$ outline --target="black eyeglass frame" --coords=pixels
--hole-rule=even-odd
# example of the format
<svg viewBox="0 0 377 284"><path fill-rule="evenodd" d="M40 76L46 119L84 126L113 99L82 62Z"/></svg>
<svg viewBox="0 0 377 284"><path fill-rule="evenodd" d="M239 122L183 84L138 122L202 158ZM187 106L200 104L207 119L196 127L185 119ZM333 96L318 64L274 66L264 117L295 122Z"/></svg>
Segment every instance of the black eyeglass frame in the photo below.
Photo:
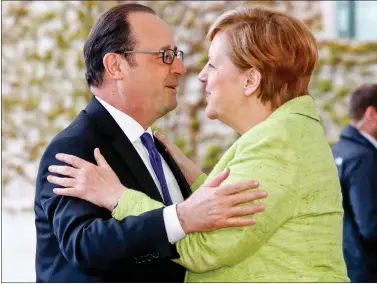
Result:
<svg viewBox="0 0 377 284"><path fill-rule="evenodd" d="M117 53L125 54L142 53L161 53L162 55L162 60L164 64L168 64L169 65L173 64L175 57L176 57L182 61L183 63L184 56L184 52L175 48L174 49L170 49L152 50L124 50L126 51L119 50L114 52ZM172 58L171 62L167 61L165 57L166 53L167 52L173 52L174 56Z"/></svg>

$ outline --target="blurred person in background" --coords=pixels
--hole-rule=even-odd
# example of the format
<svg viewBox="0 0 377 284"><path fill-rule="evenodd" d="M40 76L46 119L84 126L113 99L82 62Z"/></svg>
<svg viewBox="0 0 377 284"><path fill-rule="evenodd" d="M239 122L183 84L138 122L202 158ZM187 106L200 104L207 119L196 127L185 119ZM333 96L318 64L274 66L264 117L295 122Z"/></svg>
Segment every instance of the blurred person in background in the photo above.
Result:
<svg viewBox="0 0 377 284"><path fill-rule="evenodd" d="M343 196L344 218L343 247L345 260L347 265L348 274L352 282L377 282L377 84L365 84L356 89L352 94L349 107L349 111L350 123L343 130L338 141L332 148L334 156L338 169Z"/></svg>
<svg viewBox="0 0 377 284"><path fill-rule="evenodd" d="M230 167L230 175L223 185L246 180L250 177L256 178L267 191L269 196L264 202L266 209L258 218L257 224L253 227L225 228L209 232L194 232L182 221L183 228L191 233L177 242L179 257L173 260L187 268L186 282L348 282L342 249L342 221L343 215L341 191L336 168L330 148L326 141L313 98L308 91L308 86L318 55L315 39L310 31L303 23L288 15L263 9L242 8L224 13L211 27L208 36L211 41L209 60L199 75L199 80L205 85L207 101L206 114L211 119L217 119L236 130L241 136L225 153L208 177L174 145L161 135L155 134L168 148L187 180L194 181L191 187L194 192L202 184ZM105 189L116 188L122 193L119 203L112 215L120 221L127 216L138 215L151 209L164 207L163 203L153 200L144 194L121 185L103 156L95 154L98 166L74 156L63 154L58 159L72 165L64 170L59 167L52 168L51 172L65 174L70 181L68 188L64 183L64 178L54 178L50 181L65 187L55 190L57 194L82 198L100 206L106 195ZM186 217L179 210L187 205L177 204L178 218ZM194 210L190 214L193 219L199 213ZM214 207L211 214L221 209ZM119 192L113 198L118 198Z"/></svg>
<svg viewBox="0 0 377 284"><path fill-rule="evenodd" d="M253 225L256 220L252 217L243 218L237 217L263 211L263 206L253 204L240 208L235 205L265 196L264 191L248 192L241 191L258 186L253 180L220 187L221 182L230 174L226 170L201 186L199 190L191 195L191 190L181 172L170 155L159 141L153 142L150 125L177 106L177 89L179 77L184 74L183 53L176 48L172 32L164 21L157 17L152 9L138 3L119 5L104 13L95 24L84 46L87 84L94 95L88 105L69 126L57 135L48 146L41 159L37 179L34 209L37 235L36 262L36 282L184 282L185 268L169 260L178 256L174 243L185 236L180 221L191 229L186 232L208 231L223 227ZM116 204L114 190L106 188L102 199L105 209L83 200L54 194L54 185L47 181L48 167L56 162L55 154L59 152L69 153L94 162L93 150L99 147L116 174L117 181L121 181L125 186L138 189L157 202L164 202L167 208L157 208L136 217L131 216L118 221L112 218L111 211ZM178 220L175 203L186 204L181 210L187 218ZM136 206L142 205L144 200L132 199ZM221 209L217 213L207 214L214 207ZM195 218L190 218L192 212L196 212ZM153 154L153 161L147 157Z"/></svg>

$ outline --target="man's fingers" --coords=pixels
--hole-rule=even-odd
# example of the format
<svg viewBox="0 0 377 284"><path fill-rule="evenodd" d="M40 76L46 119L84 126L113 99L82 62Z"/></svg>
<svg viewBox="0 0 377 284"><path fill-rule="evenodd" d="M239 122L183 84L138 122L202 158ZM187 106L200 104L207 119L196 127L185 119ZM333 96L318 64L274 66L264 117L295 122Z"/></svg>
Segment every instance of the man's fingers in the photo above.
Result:
<svg viewBox="0 0 377 284"><path fill-rule="evenodd" d="M53 165L55 166L49 166L48 170L52 173L55 173L70 177L77 177L78 173L78 170L72 167L66 166L59 166Z"/></svg>
<svg viewBox="0 0 377 284"><path fill-rule="evenodd" d="M263 190L257 190L259 191L247 192L241 192L233 195L232 198L232 205L236 205L238 204L245 203L253 201L267 197L267 192Z"/></svg>
<svg viewBox="0 0 377 284"><path fill-rule="evenodd" d="M66 163L76 168L83 168L86 166L92 165L91 163L84 160L75 156L67 154L59 153L55 155L56 159Z"/></svg>
<svg viewBox="0 0 377 284"><path fill-rule="evenodd" d="M227 184L220 187L219 190L223 192L225 193L223 194L229 195L237 193L245 190L250 189L256 188L259 184L260 183L256 180L248 180L250 181L245 181L231 184Z"/></svg>
<svg viewBox="0 0 377 284"><path fill-rule="evenodd" d="M75 197L79 197L80 193L80 191L74 188L54 188L53 191L55 194L60 195Z"/></svg>
<svg viewBox="0 0 377 284"><path fill-rule="evenodd" d="M223 227L234 227L249 226L253 225L257 222L256 221L254 218L250 218L232 217L234 218L230 218L225 221L225 226Z"/></svg>
<svg viewBox="0 0 377 284"><path fill-rule="evenodd" d="M231 169L227 168L225 170L205 183L203 186L211 187L215 187L220 185L229 175L230 174L230 170Z"/></svg>
<svg viewBox="0 0 377 284"><path fill-rule="evenodd" d="M52 183L65 187L74 187L75 183L75 179L71 178L63 178L50 175L47 178L47 180L51 183Z"/></svg>
<svg viewBox="0 0 377 284"><path fill-rule="evenodd" d="M242 206L232 207L229 211L229 217L242 216L258 213L264 211L264 205L262 204L256 204L254 205L246 206Z"/></svg>
<svg viewBox="0 0 377 284"><path fill-rule="evenodd" d="M94 151L94 156L98 166L109 169L111 169L111 168L104 157L100 152L99 148L96 148Z"/></svg>

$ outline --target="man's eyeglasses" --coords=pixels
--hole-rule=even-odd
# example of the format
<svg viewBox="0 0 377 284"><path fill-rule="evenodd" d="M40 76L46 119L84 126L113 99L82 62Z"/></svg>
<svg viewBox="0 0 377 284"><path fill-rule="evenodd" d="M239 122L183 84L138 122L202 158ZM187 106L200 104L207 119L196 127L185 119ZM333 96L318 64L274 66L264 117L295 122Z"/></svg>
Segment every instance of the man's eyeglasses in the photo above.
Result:
<svg viewBox="0 0 377 284"><path fill-rule="evenodd" d="M163 63L171 65L173 63L174 59L176 56L183 62L184 52L175 48L176 49L172 49L152 50L142 50L122 51L115 51L115 53L121 53L125 54L134 53L161 53L162 55L162 59Z"/></svg>

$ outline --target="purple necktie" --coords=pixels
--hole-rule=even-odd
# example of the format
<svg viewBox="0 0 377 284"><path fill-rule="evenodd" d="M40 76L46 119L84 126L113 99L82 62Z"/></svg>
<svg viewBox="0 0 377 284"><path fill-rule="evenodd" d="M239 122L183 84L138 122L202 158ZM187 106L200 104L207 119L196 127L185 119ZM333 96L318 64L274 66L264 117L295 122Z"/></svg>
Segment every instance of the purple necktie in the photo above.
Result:
<svg viewBox="0 0 377 284"><path fill-rule="evenodd" d="M160 155L158 151L155 146L154 142L151 135L149 133L145 132L141 137L141 141L148 151L151 164L157 177L161 187L162 191L163 198L165 202L165 205L171 205L173 204L169 193L163 169Z"/></svg>

